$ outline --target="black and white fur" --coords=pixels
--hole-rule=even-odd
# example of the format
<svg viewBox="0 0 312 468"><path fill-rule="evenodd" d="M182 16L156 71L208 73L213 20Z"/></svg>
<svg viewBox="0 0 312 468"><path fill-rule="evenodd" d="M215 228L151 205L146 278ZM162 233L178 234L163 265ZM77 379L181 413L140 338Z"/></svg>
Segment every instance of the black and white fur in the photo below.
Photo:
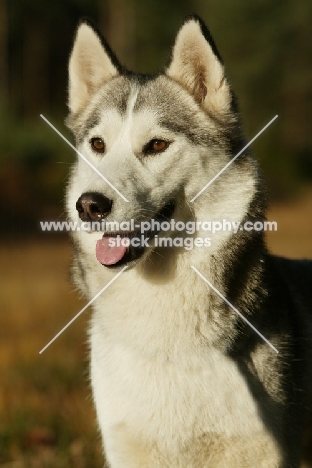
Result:
<svg viewBox="0 0 312 468"><path fill-rule="evenodd" d="M92 388L108 466L117 468L299 468L309 406L308 391L311 387L312 361L312 296L311 292L312 270L310 263L290 261L268 255L264 244L263 232L216 232L210 248L181 249L149 247L128 263L128 269L94 302L90 330ZM264 219L266 202L258 167L247 150L193 203L189 201L245 145L236 103L221 60L209 33L199 18L189 17L178 32L169 66L157 76L139 75L124 70L106 43L88 23L83 22L78 29L69 65L69 116L67 122L74 134L78 148L128 199L128 204L79 157L71 174L67 197L67 209L70 220L77 221L76 202L83 193L100 193L113 202L106 221L151 220L170 200L175 208L171 216L177 221L227 219L239 221ZM97 262L94 246L103 233L75 232L74 236L75 252L75 283L90 300L122 267L108 268ZM278 350L278 355L223 302L191 268L195 266L233 305L253 323ZM146 143L156 138L171 142L165 151L155 155L145 154ZM94 136L105 141L105 154L96 154L89 145ZM205 237L207 233L198 231L193 235Z"/></svg>

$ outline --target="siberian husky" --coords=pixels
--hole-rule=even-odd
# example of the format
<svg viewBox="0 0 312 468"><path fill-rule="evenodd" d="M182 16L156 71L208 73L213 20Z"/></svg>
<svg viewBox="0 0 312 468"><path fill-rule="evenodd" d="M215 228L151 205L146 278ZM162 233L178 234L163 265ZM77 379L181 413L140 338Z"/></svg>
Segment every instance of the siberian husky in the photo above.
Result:
<svg viewBox="0 0 312 468"><path fill-rule="evenodd" d="M178 32L168 66L158 75L135 74L124 69L106 42L87 21L79 24L69 64L69 114L67 122L75 137L77 148L86 160L79 156L73 168L67 192L67 209L70 220L80 222L101 221L101 229L81 229L73 234L75 250L74 282L89 300L107 286L94 302L90 327L91 377L94 400L107 463L112 468L298 468L312 442L307 430L310 418L312 377L312 268L309 261L293 261L268 255L262 231L243 229L245 223L265 222L266 198L256 162L247 149L198 196L199 191L220 172L245 145L237 105L221 59L208 30L197 16L186 19ZM237 229L207 230L208 223L225 221L241 227ZM181 225L195 228L181 232Z"/></svg>

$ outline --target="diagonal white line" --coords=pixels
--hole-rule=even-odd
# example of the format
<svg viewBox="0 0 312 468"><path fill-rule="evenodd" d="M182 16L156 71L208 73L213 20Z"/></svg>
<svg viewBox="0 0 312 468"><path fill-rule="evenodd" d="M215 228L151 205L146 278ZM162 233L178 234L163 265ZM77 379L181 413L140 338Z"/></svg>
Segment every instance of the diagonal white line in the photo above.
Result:
<svg viewBox="0 0 312 468"><path fill-rule="evenodd" d="M125 270L129 266L126 266L119 272L98 292L88 304L84 306L76 316L56 335L55 334L54 338L38 353L41 354L66 330L89 306L112 284Z"/></svg>
<svg viewBox="0 0 312 468"><path fill-rule="evenodd" d="M194 202L220 175L238 158L243 151L253 143L258 137L262 133L274 122L278 116L277 114L273 119L262 128L262 130L257 133L253 139L249 141L249 143L244 146L242 150L239 151L236 156L231 159L223 168L223 169L218 172L198 193L190 200L190 202Z"/></svg>
<svg viewBox="0 0 312 468"><path fill-rule="evenodd" d="M211 283L193 266L190 267L203 279L204 283L205 282L209 285L212 290L216 293L238 314L240 318L248 324L265 342L278 354L279 352L272 344L268 339L266 339L264 335L260 333L258 329L253 325L249 321L245 316L228 301Z"/></svg>
<svg viewBox="0 0 312 468"><path fill-rule="evenodd" d="M56 127L51 124L41 113L40 116L57 134L75 151L92 169L110 186L124 201L129 202L113 184L95 167L77 148L68 141L60 131L56 129Z"/></svg>

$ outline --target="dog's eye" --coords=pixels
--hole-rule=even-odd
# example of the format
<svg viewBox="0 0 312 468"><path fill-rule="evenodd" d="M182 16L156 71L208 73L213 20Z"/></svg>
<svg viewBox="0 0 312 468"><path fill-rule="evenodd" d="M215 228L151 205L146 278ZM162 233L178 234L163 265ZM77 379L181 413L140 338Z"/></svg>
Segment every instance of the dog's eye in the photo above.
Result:
<svg viewBox="0 0 312 468"><path fill-rule="evenodd" d="M105 144L103 140L100 138L92 138L90 142L91 145L93 150L99 153L104 153L105 148Z"/></svg>
<svg viewBox="0 0 312 468"><path fill-rule="evenodd" d="M144 148L143 151L145 154L154 154L159 153L165 151L168 147L170 143L167 141L159 139L153 139L147 143Z"/></svg>

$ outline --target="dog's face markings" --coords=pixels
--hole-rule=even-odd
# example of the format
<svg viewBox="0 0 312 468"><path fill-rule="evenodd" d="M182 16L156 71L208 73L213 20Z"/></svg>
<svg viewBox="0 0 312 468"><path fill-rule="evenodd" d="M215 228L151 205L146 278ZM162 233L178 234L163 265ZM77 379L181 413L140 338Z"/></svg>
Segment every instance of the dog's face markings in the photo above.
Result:
<svg viewBox="0 0 312 468"><path fill-rule="evenodd" d="M87 23L82 23L78 29L69 65L69 107L70 111L69 124L78 138L84 137L80 132L99 122L101 109L106 111L113 109L122 115L126 114L133 91L137 89L136 98L133 107L133 112L150 108L159 111L160 122L178 132L189 127L191 139L198 134L198 116L199 106L205 113L220 119L228 119L232 111L231 106L232 100L229 86L221 60L209 33L198 18L189 18L180 29L173 49L171 62L165 72L157 77L129 73L123 69L106 43ZM181 103L181 86L187 93ZM175 83L181 85L176 88ZM179 123L179 116L183 117ZM81 128L83 120L84 129Z"/></svg>
<svg viewBox="0 0 312 468"><path fill-rule="evenodd" d="M134 74L123 69L108 46L89 24L82 23L78 29L69 65L69 103L70 114L66 122L75 135L79 150L130 200L128 206L89 168L81 167L71 192L76 199L68 199L68 203L74 203L85 193L100 193L111 202L112 209L107 216L107 221L121 221L134 219L140 222L160 216L167 220L168 214L177 216L176 207L186 205L195 191L201 188L202 182L195 188L193 180L212 177L226 164L228 158L231 135L226 132L237 133L237 119L232 107L232 96L222 63L209 34L199 19L191 18L185 22L177 35L170 64L164 72L155 76ZM193 160L189 157L193 150L197 157ZM210 158L213 154L218 157Z"/></svg>

